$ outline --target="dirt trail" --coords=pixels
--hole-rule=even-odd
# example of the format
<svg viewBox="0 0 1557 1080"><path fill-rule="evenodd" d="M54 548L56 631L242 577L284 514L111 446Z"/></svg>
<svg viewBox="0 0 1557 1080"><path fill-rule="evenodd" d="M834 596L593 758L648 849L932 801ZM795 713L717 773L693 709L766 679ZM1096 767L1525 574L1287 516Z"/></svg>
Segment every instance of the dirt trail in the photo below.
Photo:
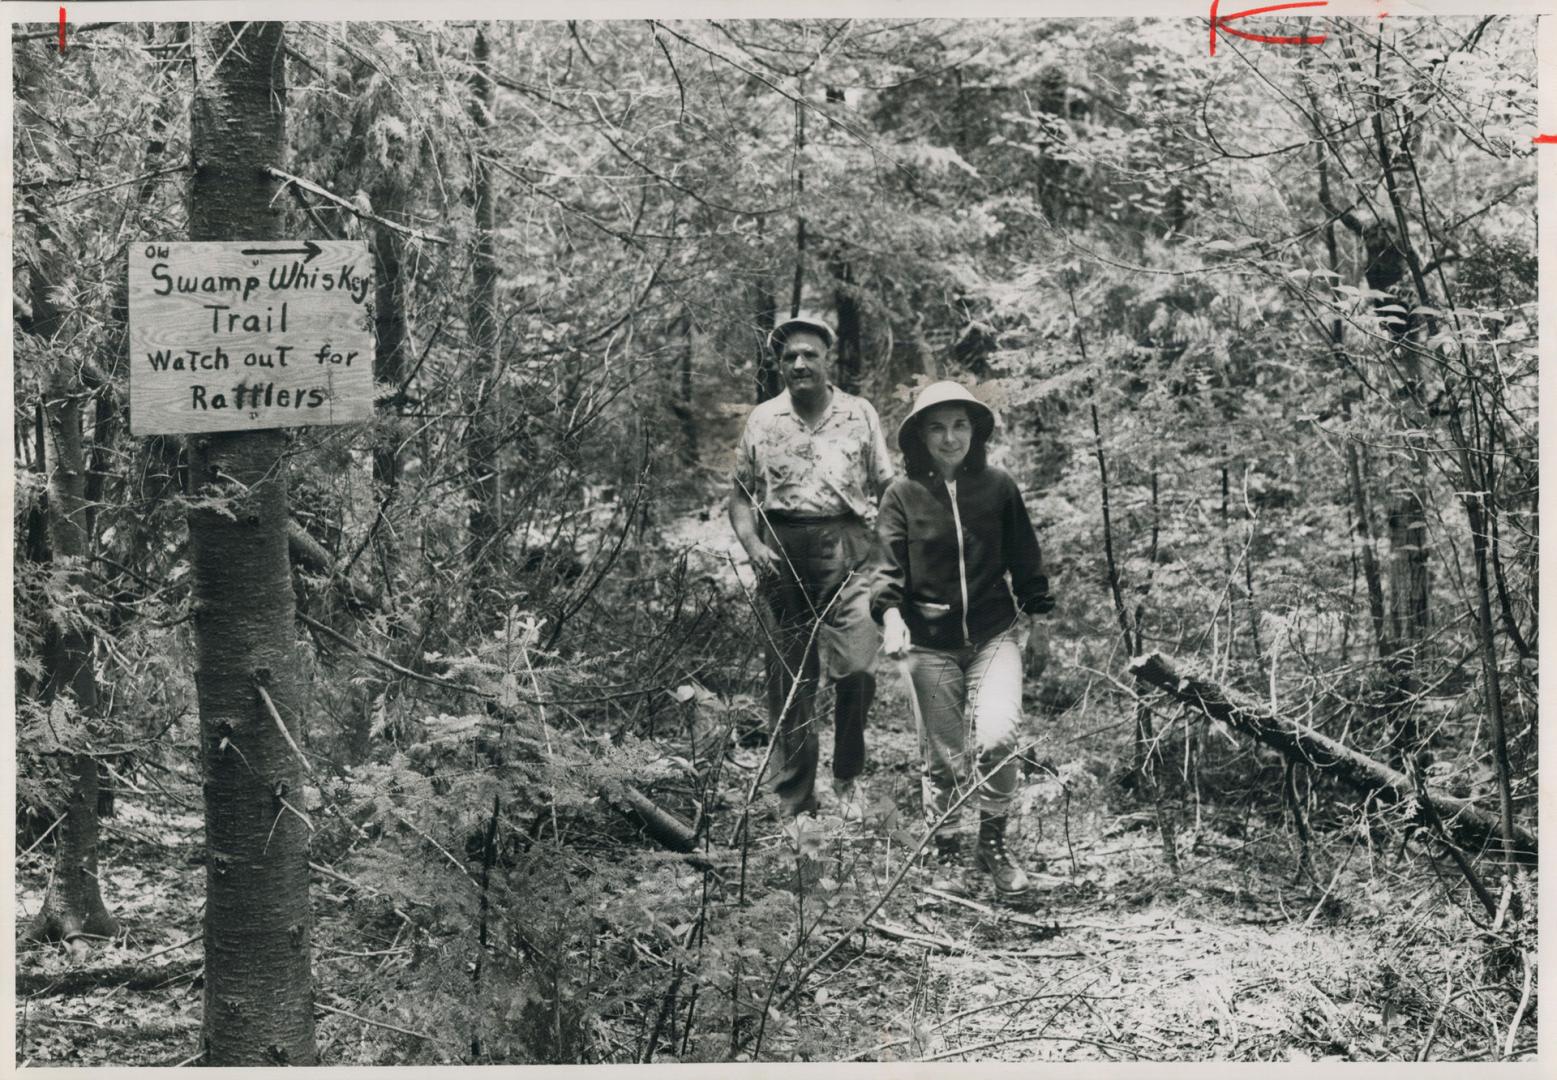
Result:
<svg viewBox="0 0 1557 1080"><path fill-rule="evenodd" d="M768 1044L763 1056L840 1060L1415 1060L1426 1045L1432 1058L1456 1055L1443 1036L1440 1001L1458 962L1444 955L1440 941L1470 929L1460 908L1446 902L1442 886L1419 865L1388 865L1385 853L1334 843L1323 866L1327 890L1295 881L1296 860L1280 821L1256 821L1250 838L1236 839L1234 815L1204 806L1200 829L1180 835L1183 872L1177 881L1167 875L1148 814L1113 815L1094 794L1089 804L1071 807L1067 847L1056 805L1038 805L1020 819L1011 846L1020 862L1047 867L1035 876L1035 901L1019 910L1001 906L975 876L959 896L935 892L924 873L912 872L876 917L866 950L848 949L812 981L805 1018ZM917 791L912 734L897 712L899 692L885 680L871 739L874 797L915 821ZM1062 747L1067 732L1039 730L1038 755ZM1479 1057L1486 1044L1466 1048Z"/></svg>

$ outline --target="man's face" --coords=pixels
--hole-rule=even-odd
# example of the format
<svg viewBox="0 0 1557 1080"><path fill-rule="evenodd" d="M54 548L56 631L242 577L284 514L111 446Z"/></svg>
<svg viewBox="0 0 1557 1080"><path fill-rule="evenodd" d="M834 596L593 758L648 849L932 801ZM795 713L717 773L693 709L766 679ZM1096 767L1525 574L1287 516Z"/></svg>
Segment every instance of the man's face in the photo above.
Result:
<svg viewBox="0 0 1557 1080"><path fill-rule="evenodd" d="M798 392L803 394L816 393L825 389L829 383L831 374L831 356L824 340L819 334L798 329L787 336L780 347L779 362L787 388L793 393Z"/></svg>

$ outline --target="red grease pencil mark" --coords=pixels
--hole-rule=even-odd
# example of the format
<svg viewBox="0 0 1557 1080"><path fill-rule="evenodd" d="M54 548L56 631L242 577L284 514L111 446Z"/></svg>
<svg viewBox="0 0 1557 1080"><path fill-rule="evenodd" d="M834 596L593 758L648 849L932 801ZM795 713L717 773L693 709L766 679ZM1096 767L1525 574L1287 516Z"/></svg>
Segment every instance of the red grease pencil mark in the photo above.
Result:
<svg viewBox="0 0 1557 1080"><path fill-rule="evenodd" d="M1323 43L1327 35L1282 36L1250 33L1235 29L1228 24L1233 20L1285 10L1327 6L1328 0L1306 0L1302 2L1275 4L1224 15L1218 15L1219 0L1212 0L1210 11L1210 54L1215 56L1218 32L1225 32L1248 40L1270 44L1315 45Z"/></svg>
<svg viewBox="0 0 1557 1080"><path fill-rule="evenodd" d="M1557 135L1547 134L1540 134L1533 137L1532 143L1542 145L1557 144Z"/></svg>
<svg viewBox="0 0 1557 1080"><path fill-rule="evenodd" d="M59 7L59 50L62 55L65 50L66 46L66 10L64 6Z"/></svg>

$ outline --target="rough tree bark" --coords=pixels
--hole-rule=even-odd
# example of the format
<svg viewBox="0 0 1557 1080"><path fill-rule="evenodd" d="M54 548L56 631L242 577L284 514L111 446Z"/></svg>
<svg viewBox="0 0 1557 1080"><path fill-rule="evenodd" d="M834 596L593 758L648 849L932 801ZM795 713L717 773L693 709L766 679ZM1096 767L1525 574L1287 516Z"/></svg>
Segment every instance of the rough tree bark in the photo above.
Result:
<svg viewBox="0 0 1557 1080"><path fill-rule="evenodd" d="M311 1065L315 1062L308 865L308 826L301 813L304 769L289 745L302 742L302 691L295 653L294 604L288 549L287 439L279 429L203 436L190 440L191 483L198 496L222 499L227 513L210 507L192 510L189 517L200 730L206 810L205 1010L203 1034L206 1065ZM192 153L197 164L189 190L189 235L192 240L274 240L282 237L275 182L262 170L285 155L284 29L281 23L204 23L199 29L200 76L192 110Z"/></svg>
<svg viewBox="0 0 1557 1080"><path fill-rule="evenodd" d="M88 462L82 427L82 407L89 394L78 376L83 358L70 356L63 338L64 318L51 293L61 276L64 255L47 217L28 207L36 224L40 264L30 274L31 333L52 352L55 364L40 412L40 461L46 462L49 481L44 518L47 558L79 587L85 587L85 562L92 550L86 489ZM111 936L118 927L104 905L98 880L99 780L97 761L83 744L71 747L66 771L70 779L64 815L55 833L55 867L45 902L27 933L33 939L74 941L84 935ZM85 727L98 713L98 689L94 665L95 636L73 619L57 619L51 611L42 694L45 707L59 699L71 700ZM25 64L21 72L24 88L35 94L44 94L52 66Z"/></svg>
<svg viewBox="0 0 1557 1080"><path fill-rule="evenodd" d="M1280 752L1287 759L1328 774L1385 805L1405 803L1420 796L1410 777L1297 722L1276 714L1211 681L1180 673L1170 659L1154 653L1131 660L1130 670L1138 679ZM1500 840L1502 825L1498 815L1487 812L1471 802L1427 790L1426 797L1456 843L1472 850ZM1512 824L1514 858L1521 862L1535 863L1538 839L1527 830Z"/></svg>
<svg viewBox="0 0 1557 1080"><path fill-rule="evenodd" d="M56 831L54 872L48 895L28 935L36 939L71 941L83 935L111 936L118 927L102 901L98 876L99 780L97 759L83 746L70 756L69 771L72 780L64 817ZM54 377L45 408L52 443L48 521L52 560L74 578L82 578L88 548L84 498L86 459L81 428L82 387L62 369ZM98 689L94 666L95 636L71 619L52 627L47 655L46 703L62 696L71 699L84 723L98 713Z"/></svg>

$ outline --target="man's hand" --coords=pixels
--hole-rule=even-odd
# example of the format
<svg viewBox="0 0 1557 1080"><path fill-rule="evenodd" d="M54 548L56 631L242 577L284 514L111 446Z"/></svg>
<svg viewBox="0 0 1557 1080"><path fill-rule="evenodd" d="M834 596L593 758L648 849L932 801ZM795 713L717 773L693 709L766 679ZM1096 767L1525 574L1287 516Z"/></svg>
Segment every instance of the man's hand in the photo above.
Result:
<svg viewBox="0 0 1557 1080"><path fill-rule="evenodd" d="M784 556L763 541L757 527L758 513L745 489L738 481L729 501L729 520L759 579L780 574L786 565Z"/></svg>
<svg viewBox="0 0 1557 1080"><path fill-rule="evenodd" d="M784 568L785 562L783 555L759 539L754 539L747 549L748 557L758 576L778 576Z"/></svg>
<svg viewBox="0 0 1557 1080"><path fill-rule="evenodd" d="M898 608L890 608L885 611L883 618L883 640L882 651L890 658L899 659L907 655L910 645L909 631Z"/></svg>

